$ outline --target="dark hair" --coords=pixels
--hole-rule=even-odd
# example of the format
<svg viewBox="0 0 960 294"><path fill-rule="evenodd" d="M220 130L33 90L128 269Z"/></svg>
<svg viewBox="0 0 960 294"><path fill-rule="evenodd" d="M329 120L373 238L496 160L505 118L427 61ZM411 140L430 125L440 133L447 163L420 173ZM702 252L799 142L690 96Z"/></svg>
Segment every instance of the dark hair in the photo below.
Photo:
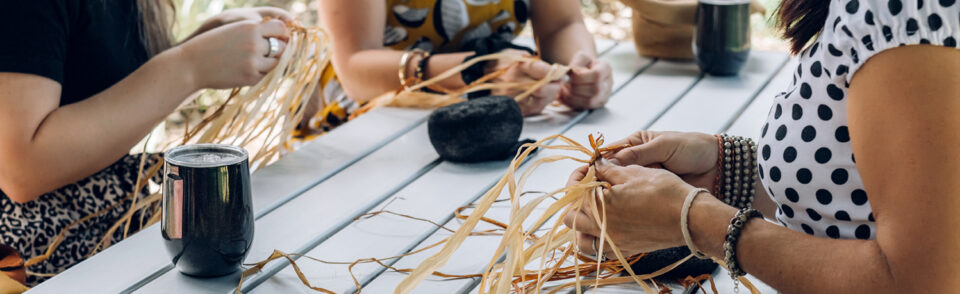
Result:
<svg viewBox="0 0 960 294"><path fill-rule="evenodd" d="M778 18L776 25L783 33L783 37L791 42L791 51L796 54L803 50L810 40L820 32L824 28L829 10L830 0L783 0L777 9L776 14Z"/></svg>

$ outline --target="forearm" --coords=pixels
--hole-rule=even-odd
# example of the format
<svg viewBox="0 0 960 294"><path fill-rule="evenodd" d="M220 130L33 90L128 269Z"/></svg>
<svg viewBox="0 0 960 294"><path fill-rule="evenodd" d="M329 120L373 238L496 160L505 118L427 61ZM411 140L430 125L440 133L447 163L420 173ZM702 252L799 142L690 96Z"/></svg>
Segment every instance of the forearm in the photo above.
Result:
<svg viewBox="0 0 960 294"><path fill-rule="evenodd" d="M388 92L395 91L401 87L401 82L398 73L400 61L405 51L383 49L358 51L340 60L336 60L334 65L337 70L338 76L348 96L352 99L359 102L366 102ZM473 54L472 52L463 52L459 53L437 54L430 58L427 65L424 80L438 75L456 66L460 65L465 58ZM437 85L449 89L455 89L463 87L464 83L459 75L455 75L442 81ZM415 68L421 59L417 57L409 60L406 70L406 77L414 77Z"/></svg>
<svg viewBox="0 0 960 294"><path fill-rule="evenodd" d="M771 198L767 192L763 187L762 181L757 177L753 180L756 182L755 187L757 187L755 191L752 207L756 209L762 213L764 217L771 220L775 220L777 208L777 204Z"/></svg>
<svg viewBox="0 0 960 294"><path fill-rule="evenodd" d="M592 57L596 58L597 54L593 37L587 30L580 18L575 20L568 22L552 32L546 32L537 35L542 56L545 61L567 65L578 51L586 53Z"/></svg>
<svg viewBox="0 0 960 294"><path fill-rule="evenodd" d="M793 231L775 224L754 218L744 226L736 247L736 255L740 267L769 285L785 293L874 293L893 292L906 289L897 289L879 244L873 240L842 240L819 238ZM702 194L694 203L690 213L690 228L693 240L698 248L709 256L723 260L723 244L729 222L737 210Z"/></svg>
<svg viewBox="0 0 960 294"><path fill-rule="evenodd" d="M35 129L32 136L19 142L8 142L9 146L16 146L20 148L7 148L0 170L4 185L3 189L11 198L21 202L33 200L42 194L89 176L106 167L121 157L168 114L174 110L183 99L196 89L189 71L179 60L177 49L171 49L153 59L121 81L104 91L83 101L58 108L49 113Z"/></svg>

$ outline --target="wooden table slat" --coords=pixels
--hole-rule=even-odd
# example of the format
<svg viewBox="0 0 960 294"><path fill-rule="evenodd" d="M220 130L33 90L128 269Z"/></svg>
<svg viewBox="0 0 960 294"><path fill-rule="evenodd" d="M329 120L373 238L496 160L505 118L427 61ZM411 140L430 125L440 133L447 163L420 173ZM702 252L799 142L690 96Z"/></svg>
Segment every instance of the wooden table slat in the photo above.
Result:
<svg viewBox="0 0 960 294"><path fill-rule="evenodd" d="M444 222L455 208L470 202L496 178L503 174L507 162L498 162L464 165L444 162L396 194L387 201L389 210L401 213L407 213L438 222ZM317 258L342 261L370 257L380 257L405 252L431 234L434 227L424 223L384 215L355 222L306 254ZM346 291L353 287L345 266L324 265L303 261L300 265L304 272L309 274L311 280L336 292ZM563 120L564 115L528 118L525 126L524 137L539 138L563 131L567 121ZM277 285L271 281L285 277L296 277L292 269L288 268L259 287L253 292L270 293L297 291L303 291L303 286L280 289L270 288ZM356 266L353 271L359 274L361 280L367 280L380 271L379 267L364 266ZM620 76L633 76L635 71L645 64L637 61L638 67L631 72L623 72ZM377 232L391 232L388 234L371 234L372 227ZM619 51L621 44L610 53ZM424 210L427 205L430 209Z"/></svg>
<svg viewBox="0 0 960 294"><path fill-rule="evenodd" d="M700 82L686 97L668 111L664 116L651 126L650 130L692 131L714 133L726 128L736 117L759 93L762 88L784 64L787 60L787 55L780 52L756 51L751 53L750 59L738 77L724 77L706 76ZM701 123L707 120L711 123Z"/></svg>

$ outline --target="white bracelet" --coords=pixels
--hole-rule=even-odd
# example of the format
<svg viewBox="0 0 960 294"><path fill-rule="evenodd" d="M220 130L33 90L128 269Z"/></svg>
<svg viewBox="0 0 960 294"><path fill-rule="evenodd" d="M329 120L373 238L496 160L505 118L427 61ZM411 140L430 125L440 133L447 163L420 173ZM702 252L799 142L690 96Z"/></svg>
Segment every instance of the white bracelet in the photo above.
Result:
<svg viewBox="0 0 960 294"><path fill-rule="evenodd" d="M701 188L697 188L690 191L686 197L681 210L681 228L684 240L689 250L696 258L704 259L709 258L700 252L692 241L688 226L688 214L693 201L699 194L704 192L709 193L708 190Z"/></svg>

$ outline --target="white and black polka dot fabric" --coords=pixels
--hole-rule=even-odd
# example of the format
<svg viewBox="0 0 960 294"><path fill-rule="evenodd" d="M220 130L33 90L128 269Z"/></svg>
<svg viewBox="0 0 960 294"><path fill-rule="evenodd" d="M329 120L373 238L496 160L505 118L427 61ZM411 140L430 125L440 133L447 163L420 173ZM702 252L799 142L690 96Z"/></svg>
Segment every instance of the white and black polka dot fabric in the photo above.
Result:
<svg viewBox="0 0 960 294"><path fill-rule="evenodd" d="M927 44L957 48L960 37L960 3L955 0L832 0L824 29L814 43L801 53L791 88L776 97L759 141L759 171L764 187L778 205L777 219L788 228L821 237L852 239L871 239L876 237L875 221L869 200L869 193L865 190L856 166L847 124L846 109L847 91L853 76L866 61L881 51L906 45Z"/></svg>

